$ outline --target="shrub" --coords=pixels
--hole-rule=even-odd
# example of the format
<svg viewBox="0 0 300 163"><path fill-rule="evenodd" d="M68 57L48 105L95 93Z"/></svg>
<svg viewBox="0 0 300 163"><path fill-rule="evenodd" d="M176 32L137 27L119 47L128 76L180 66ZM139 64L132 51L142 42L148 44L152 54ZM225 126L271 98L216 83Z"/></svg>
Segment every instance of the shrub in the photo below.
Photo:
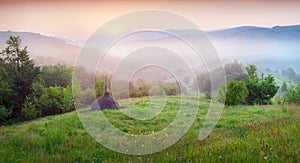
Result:
<svg viewBox="0 0 300 163"><path fill-rule="evenodd" d="M6 106L0 105L0 121L5 121L7 117L8 118L11 114L11 110L6 108L4 107Z"/></svg>
<svg viewBox="0 0 300 163"><path fill-rule="evenodd" d="M223 103L224 103L226 99L226 95L227 89L225 84L221 84L218 89L217 100L218 102Z"/></svg>
<svg viewBox="0 0 300 163"><path fill-rule="evenodd" d="M244 82L242 81L235 82L233 80L229 82L227 89L225 103L227 105L236 105L244 103L246 98L248 94L248 91Z"/></svg>
<svg viewBox="0 0 300 163"><path fill-rule="evenodd" d="M275 102L275 103L279 105L283 103L284 97L283 99L283 95L278 94L273 98Z"/></svg>
<svg viewBox="0 0 300 163"><path fill-rule="evenodd" d="M71 87L64 88L56 86L57 87L52 87L46 88L44 90L40 97L35 97L34 102L41 111L42 116L53 115L63 113L71 110L74 108L73 105L73 99L71 89Z"/></svg>
<svg viewBox="0 0 300 163"><path fill-rule="evenodd" d="M73 97L71 87L69 86L66 88L62 88L62 95L63 97L61 103L62 101L62 108L61 106L62 112L66 112L70 111L74 109Z"/></svg>
<svg viewBox="0 0 300 163"><path fill-rule="evenodd" d="M271 100L275 95L276 94L279 87L277 86L276 85L274 77L271 75L269 75L263 79L259 79L257 76L256 70L257 70L255 66L254 65L250 65L250 66L246 68L248 73L249 78L245 79L245 83L249 93L246 99L247 104L251 105L256 104L262 105L271 103Z"/></svg>
<svg viewBox="0 0 300 163"><path fill-rule="evenodd" d="M296 104L300 104L300 83L297 83L297 84L290 87L284 96L285 101L290 104L292 103Z"/></svg>
<svg viewBox="0 0 300 163"><path fill-rule="evenodd" d="M38 117L38 112L36 108L35 104L34 104L30 101L29 97L26 97L24 102L22 106L23 106L22 109L23 114L25 118L26 119L28 120L33 119Z"/></svg>

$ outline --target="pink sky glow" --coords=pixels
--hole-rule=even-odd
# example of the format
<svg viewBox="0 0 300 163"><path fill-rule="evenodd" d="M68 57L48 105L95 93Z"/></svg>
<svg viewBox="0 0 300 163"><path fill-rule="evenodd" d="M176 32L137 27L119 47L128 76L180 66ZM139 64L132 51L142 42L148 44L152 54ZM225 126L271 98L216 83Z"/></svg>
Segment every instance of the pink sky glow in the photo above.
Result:
<svg viewBox="0 0 300 163"><path fill-rule="evenodd" d="M135 11L150 9L155 9L169 11L185 17L197 24L202 30L212 30L232 27L249 25L266 27L300 24L300 0L288 1L273 1L269 0L259 1L185 1L121 1L73 1L67 0L61 1L57 0L53 1L27 1L29 0L21 1L11 0L13 1L0 1L0 30L5 31L9 30L14 31L22 31L35 32L47 35L64 37L75 40L88 38L94 31L104 23L120 15Z"/></svg>

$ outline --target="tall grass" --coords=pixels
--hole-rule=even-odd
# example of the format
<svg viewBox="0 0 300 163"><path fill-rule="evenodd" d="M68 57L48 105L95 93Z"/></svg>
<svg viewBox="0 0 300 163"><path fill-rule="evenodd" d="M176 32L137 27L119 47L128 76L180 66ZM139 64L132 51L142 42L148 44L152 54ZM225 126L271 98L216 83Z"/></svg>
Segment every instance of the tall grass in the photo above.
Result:
<svg viewBox="0 0 300 163"><path fill-rule="evenodd" d="M266 161L277 162L299 162L300 144L300 107L295 105L287 106L285 111L279 106L248 106L226 107L216 127L210 136L202 141L198 140L198 135L210 102L206 100L201 100L197 116L190 130L176 143L172 146L162 151L150 155L140 156L134 156L121 154L110 150L97 143L84 129L76 113L72 112L63 115L51 116L18 124L11 126L0 126L0 162L224 162L262 162ZM136 134L151 134L152 131L157 131L161 130L174 119L177 111L179 99L176 97L171 97L167 99L165 107L159 116L145 121L138 120L125 116L118 111L114 110L107 110L103 112L108 118L112 124L125 132ZM147 98L135 99L133 108L124 102L123 107L127 109L138 109L142 112L149 104ZM187 105L191 107L197 107L198 99L190 98Z"/></svg>

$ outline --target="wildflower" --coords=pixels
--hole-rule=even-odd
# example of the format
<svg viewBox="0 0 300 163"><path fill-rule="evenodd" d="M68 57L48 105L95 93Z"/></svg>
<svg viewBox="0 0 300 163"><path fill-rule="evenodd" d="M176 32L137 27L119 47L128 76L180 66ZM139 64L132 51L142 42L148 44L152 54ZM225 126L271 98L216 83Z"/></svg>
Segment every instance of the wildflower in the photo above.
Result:
<svg viewBox="0 0 300 163"><path fill-rule="evenodd" d="M151 135L155 134L155 132L153 129L151 134L153 134Z"/></svg>

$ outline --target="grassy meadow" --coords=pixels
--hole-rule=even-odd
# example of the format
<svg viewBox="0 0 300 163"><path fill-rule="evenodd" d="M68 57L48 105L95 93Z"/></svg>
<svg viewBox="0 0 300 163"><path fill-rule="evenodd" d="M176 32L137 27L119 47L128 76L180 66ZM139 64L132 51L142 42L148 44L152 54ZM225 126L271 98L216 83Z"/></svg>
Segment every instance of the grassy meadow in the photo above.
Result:
<svg viewBox="0 0 300 163"><path fill-rule="evenodd" d="M68 113L62 115L50 116L9 126L0 126L0 162L234 162L298 162L300 159L300 106L292 105L287 105L283 107L279 105L255 106L247 106L225 107L221 117L215 128L209 137L203 140L198 140L198 135L209 106L211 101L204 99L198 99L190 97L184 105L188 107L199 107L198 113L192 126L184 136L172 146L162 151L150 155L136 156L121 154L110 150L95 141L85 130L80 121L76 111ZM162 130L173 121L179 109L180 98L176 96L169 96L165 101L161 100L154 104L153 108L159 109L160 104L166 103L160 114L156 116L157 112L152 111L146 108L151 105L149 99L145 97L132 99L131 103L128 101L121 101L120 103L125 112L131 112L134 116L145 115L149 115L148 120L136 120L130 117L124 115L117 110L105 110L104 113L110 122L119 129L130 134L142 135L150 134ZM88 109L82 109L83 112Z"/></svg>

